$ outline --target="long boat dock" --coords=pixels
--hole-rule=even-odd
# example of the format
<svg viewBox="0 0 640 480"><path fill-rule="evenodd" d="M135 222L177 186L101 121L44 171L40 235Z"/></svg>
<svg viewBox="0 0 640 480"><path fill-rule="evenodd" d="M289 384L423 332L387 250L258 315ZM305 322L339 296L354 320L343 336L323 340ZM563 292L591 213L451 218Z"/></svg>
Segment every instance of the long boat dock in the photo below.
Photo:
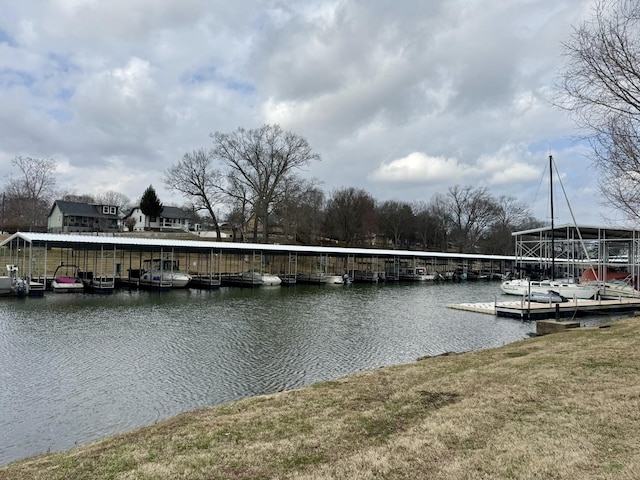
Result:
<svg viewBox="0 0 640 480"><path fill-rule="evenodd" d="M220 277L245 272L252 272L276 274L283 278L295 278L300 272L338 274L350 273L351 278L379 278L379 273L386 274L386 280L396 280L403 268L420 266L437 273L483 273L498 274L511 270L515 262L515 256L507 256L367 248L347 248L343 247L245 243L212 241L195 236L193 240L182 237L151 238L126 234L58 234L18 232L0 243L0 264L11 264L17 266L20 275L32 278L50 278L58 264L75 264L82 270L97 276L124 278L130 273L142 268L145 260L167 258L178 261L180 267L198 278Z"/></svg>
<svg viewBox="0 0 640 480"><path fill-rule="evenodd" d="M467 303L448 305L449 308L454 309L494 315L501 317L517 318L523 320L554 319L563 319L596 314L606 314L632 312L640 309L640 298L621 298L615 299L582 300L578 299L567 302L550 304L534 302L527 302L522 299L514 301Z"/></svg>

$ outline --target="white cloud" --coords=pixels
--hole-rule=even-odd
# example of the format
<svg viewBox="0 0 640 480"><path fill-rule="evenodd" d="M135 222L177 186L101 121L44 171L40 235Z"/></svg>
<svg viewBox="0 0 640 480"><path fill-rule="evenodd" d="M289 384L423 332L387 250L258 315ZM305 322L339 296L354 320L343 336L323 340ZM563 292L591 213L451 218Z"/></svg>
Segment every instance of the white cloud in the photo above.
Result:
<svg viewBox="0 0 640 480"><path fill-rule="evenodd" d="M385 164L380 165L371 175L372 180L387 182L430 183L456 182L461 176L464 177L464 167L455 159L429 156L419 152L414 152L403 158L397 159Z"/></svg>

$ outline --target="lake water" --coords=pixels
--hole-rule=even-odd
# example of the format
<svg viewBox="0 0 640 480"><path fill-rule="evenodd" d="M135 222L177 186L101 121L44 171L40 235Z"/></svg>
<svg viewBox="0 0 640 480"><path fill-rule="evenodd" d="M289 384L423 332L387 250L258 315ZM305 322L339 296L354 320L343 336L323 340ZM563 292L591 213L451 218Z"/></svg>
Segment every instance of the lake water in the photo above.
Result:
<svg viewBox="0 0 640 480"><path fill-rule="evenodd" d="M179 290L169 292L121 291L105 296L49 293L42 299L0 298L0 464L43 452L67 449L99 438L163 420L181 412L252 396L292 389L378 367L411 362L422 356L494 347L525 338L535 330L535 323L447 309L448 304L472 301L492 301L499 293L498 282L470 282L455 284L391 284L377 285L266 287L257 289Z"/></svg>

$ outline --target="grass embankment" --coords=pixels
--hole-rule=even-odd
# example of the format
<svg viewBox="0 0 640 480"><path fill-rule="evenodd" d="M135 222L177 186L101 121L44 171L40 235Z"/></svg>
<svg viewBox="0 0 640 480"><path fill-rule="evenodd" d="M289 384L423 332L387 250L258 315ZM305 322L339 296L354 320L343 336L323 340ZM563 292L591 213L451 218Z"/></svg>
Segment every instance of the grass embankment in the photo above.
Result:
<svg viewBox="0 0 640 480"><path fill-rule="evenodd" d="M0 479L251 479L284 478L307 479L388 478L471 479L476 478L553 479L640 478L640 319L628 319L608 329L581 330L525 340L496 349L424 359L409 365L385 368L289 392L254 398L180 415L170 420L62 453L44 455L20 461L0 469Z"/></svg>

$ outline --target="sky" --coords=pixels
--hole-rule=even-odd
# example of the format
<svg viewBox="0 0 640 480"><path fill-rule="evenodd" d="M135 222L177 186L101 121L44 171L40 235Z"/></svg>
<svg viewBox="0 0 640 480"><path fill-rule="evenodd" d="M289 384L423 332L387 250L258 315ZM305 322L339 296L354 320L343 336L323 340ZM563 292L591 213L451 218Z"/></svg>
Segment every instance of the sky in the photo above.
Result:
<svg viewBox="0 0 640 480"><path fill-rule="evenodd" d="M586 156L589 152L570 116L552 105L553 85L564 62L561 46L581 22L589 18L594 0L289 0L179 1L163 0L0 0L0 180L17 173L10 161L17 156L55 159L57 186L68 193L96 195L111 189L137 201L151 184L164 204L183 205L186 199L164 188L165 171L192 150L212 147L211 133L276 124L307 139L321 159L299 172L304 178L317 180L327 194L344 187L364 189L379 201L426 202L456 185L486 188L493 197L511 196L526 205L539 220L550 222L547 158L553 154L571 210L556 185L555 224L576 222L583 225L621 225L622 219L601 202L594 168Z"/></svg>

